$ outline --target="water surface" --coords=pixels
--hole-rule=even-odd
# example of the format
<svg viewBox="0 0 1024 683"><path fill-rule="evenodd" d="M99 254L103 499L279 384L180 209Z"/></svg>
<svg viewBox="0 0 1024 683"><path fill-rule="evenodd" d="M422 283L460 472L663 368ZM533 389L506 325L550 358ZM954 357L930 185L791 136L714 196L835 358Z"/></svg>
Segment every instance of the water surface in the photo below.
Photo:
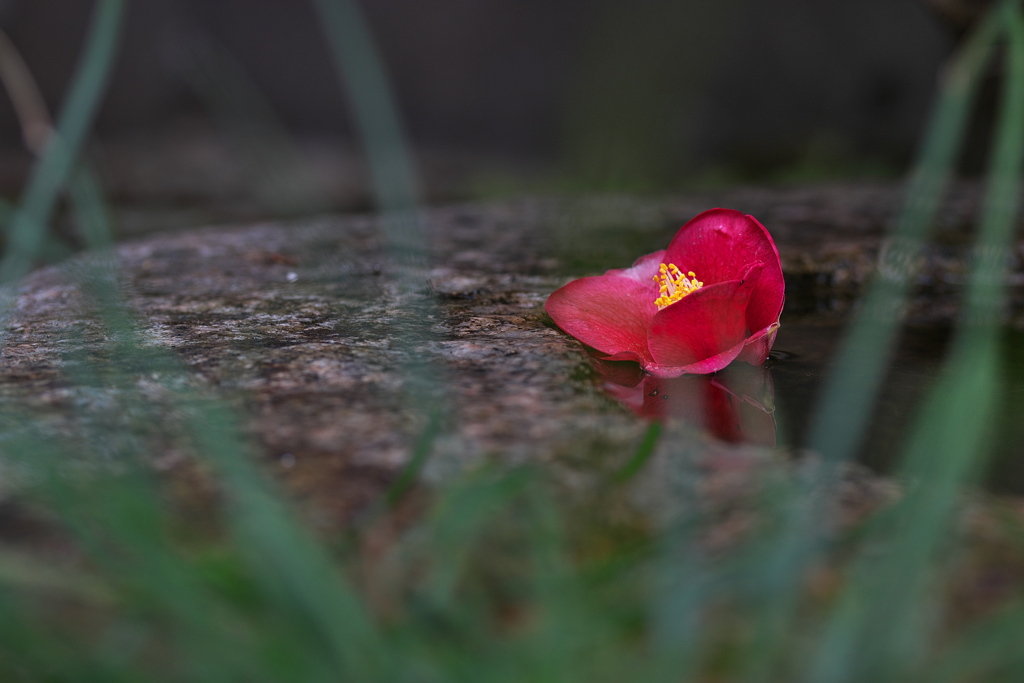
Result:
<svg viewBox="0 0 1024 683"><path fill-rule="evenodd" d="M875 404L869 429L859 460L879 472L889 472L897 461L922 401L938 377L952 332L949 326L911 327L903 329L880 394ZM834 358L843 330L841 321L831 318L817 320L810 318L795 322L783 321L769 366L775 390L776 415L781 437L791 443L803 444L823 380ZM998 412L993 418L992 463L986 478L987 486L998 492L1024 495L1024 340L1024 333L1007 328L1004 332L1002 351L1004 373Z"/></svg>

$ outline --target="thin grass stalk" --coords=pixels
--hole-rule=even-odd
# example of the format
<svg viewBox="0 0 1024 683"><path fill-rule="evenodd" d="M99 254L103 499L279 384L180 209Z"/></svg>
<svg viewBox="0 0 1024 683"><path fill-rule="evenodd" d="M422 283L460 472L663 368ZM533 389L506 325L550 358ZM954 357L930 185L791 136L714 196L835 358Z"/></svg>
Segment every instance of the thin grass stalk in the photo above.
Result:
<svg viewBox="0 0 1024 683"><path fill-rule="evenodd" d="M764 558L764 599L756 606L753 650L761 654L748 660L742 679L750 683L772 681L785 662L784 634L791 633L808 569L824 544L824 525L831 503L830 493L840 474L839 465L853 457L859 448L869 412L877 394L899 324L899 316L914 269L915 259L933 221L956 158L978 82L994 48L1000 27L999 11L993 7L953 59L942 81L942 86L890 245L880 259L879 272L839 351L837 365L827 379L822 400L813 417L808 445L823 456L824 462L807 466L805 476L778 490L774 498L782 513L782 530L773 551Z"/></svg>
<svg viewBox="0 0 1024 683"><path fill-rule="evenodd" d="M23 58L6 33L0 29L0 77L13 106L20 125L24 145L35 154L41 154L53 131L52 121L41 92Z"/></svg>
<svg viewBox="0 0 1024 683"><path fill-rule="evenodd" d="M521 495L526 486L537 482L532 474L522 470L496 477L492 471L474 475L467 483L449 487L435 505L427 524L427 540L432 558L429 570L422 579L420 592L423 599L438 609L449 609L454 605L456 588L472 545L484 532L487 524L492 523L495 516L510 509L515 498Z"/></svg>
<svg viewBox="0 0 1024 683"><path fill-rule="evenodd" d="M37 157L41 157L54 132L52 119L40 89L22 56L5 32L0 29L0 77L17 117L25 147ZM47 235L40 249L39 257L46 261L61 260L71 255L72 250L52 235ZM9 231L15 210L15 206L3 200L0 204L0 230Z"/></svg>
<svg viewBox="0 0 1024 683"><path fill-rule="evenodd" d="M325 651L332 652L336 672L379 673L377 662L384 661L362 609L318 546L306 537L251 465L246 447L238 432L234 415L214 402L204 400L199 408L196 397L168 382L180 405L193 406L186 412L186 429L200 442L200 450L217 466L233 504L231 515L236 539L263 576L268 595L277 594L281 605L298 619L311 623ZM182 374L179 364L160 352L142 353L138 346L140 337L131 315L120 298L114 264L108 260L112 236L109 219L97 181L83 166L72 176L71 197L86 243L94 253L76 270L99 306L100 313L115 342L111 371L104 374L107 381L130 389L132 372L161 372L167 380ZM185 653L207 653L199 657L211 667L210 672L193 674L196 680L222 680L232 670L252 677L251 662L238 661L226 643L221 658L215 647L220 640L205 619L211 600L201 598L174 578L189 577L192 567L180 566L169 573L164 569L176 564L174 550L161 544L166 541L164 531L155 528L150 536L128 544L137 546L144 540L157 544L146 555L149 566L137 574L150 577L153 594L158 597L162 586L174 596L165 605L178 623L189 624L180 629ZM106 487L111 495L89 500L74 495L57 475L48 484L52 499L80 540L100 553L104 540L77 523L79 509L99 511L120 499L113 494L125 486L112 482ZM128 542L127 531L114 522L101 526L114 542ZM150 503L147 514L160 516L154 496L144 497L133 504ZM37 450L32 441L22 447L28 454Z"/></svg>
<svg viewBox="0 0 1024 683"><path fill-rule="evenodd" d="M751 637L747 648L748 656L742 666L740 679L746 683L766 683L777 679L778 673L787 665L788 649L785 644L792 635L799 605L805 589L807 569L820 548L819 520L806 517L819 509L820 504L808 495L807 486L821 485L818 476L812 476L813 482L797 481L779 482L769 491L762 508L761 518L768 529L777 524L778 531L766 541L769 545L753 564L758 567L758 594L750 605Z"/></svg>
<svg viewBox="0 0 1024 683"><path fill-rule="evenodd" d="M237 671L255 677L259 666L250 658L243 657L235 650L240 639L220 622L222 601L203 584L195 566L183 558L169 539L169 520L159 503L155 488L139 470L87 481L96 475L70 475L61 469L71 451L68 444L55 444L46 454L41 447L42 439L26 440L27 455L43 473L42 495L111 587L120 602L114 609L129 608L160 622L167 644L173 644L178 655L172 667L190 680L218 683ZM96 663L122 658L126 653L105 653L98 649L88 659ZM127 657L125 663L132 662L135 657Z"/></svg>
<svg viewBox="0 0 1024 683"><path fill-rule="evenodd" d="M325 552L298 524L250 461L234 416L216 401L192 400L188 406L186 425L200 449L214 464L228 493L231 513L229 519L234 537L261 577L267 594L293 606L297 616L310 620L341 673L363 680L379 677L391 665L378 634L355 594L344 582L337 568Z"/></svg>
<svg viewBox="0 0 1024 683"><path fill-rule="evenodd" d="M714 569L708 566L709 560L701 554L697 525L684 525L665 535L661 555L655 563L655 581L649 615L650 623L649 647L650 652L648 680L659 682L686 681L694 677L701 663L701 647L708 642L701 627L702 620L706 618L708 605L719 594L720 586L716 585Z"/></svg>
<svg viewBox="0 0 1024 683"><path fill-rule="evenodd" d="M1009 681L1024 680L1024 650L1020 647L1024 639L1024 607L1018 601L999 610L961 634L928 667L920 679L929 683L957 683L963 681L981 681L998 680Z"/></svg>
<svg viewBox="0 0 1024 683"><path fill-rule="evenodd" d="M177 383L165 382L183 413L185 430L195 441L201 454L217 469L229 500L229 522L234 538L262 580L264 590L297 618L312 625L313 632L322 639L322 648L332 656L338 674L378 675L385 659L365 612L326 554L297 523L251 462L251 453L232 412L215 400L200 398ZM172 378L183 373L177 362L163 354L139 355L137 343L139 336L112 280L106 273L92 271L85 278L98 299L106 321L118 330L114 361L120 366L141 371L160 371ZM81 221L87 226L86 234L100 250L110 233L98 188L81 175L74 197Z"/></svg>
<svg viewBox="0 0 1024 683"><path fill-rule="evenodd" d="M533 661L531 678L554 681L569 681L592 664L579 661L577 656L601 626L593 620L584 618L587 605L582 593L583 586L577 579L567 559L568 552L563 520L556 510L549 492L535 485L524 492L525 516L527 520L527 541L524 554L529 558L530 568L528 591L539 607L540 623L529 639L527 654Z"/></svg>
<svg viewBox="0 0 1024 683"><path fill-rule="evenodd" d="M125 0L100 0L95 9L83 56L79 63L66 106L62 110L55 135L51 137L44 155L34 167L20 207L13 219L8 242L0 263L0 284L12 282L24 276L41 250L59 191L67 182L94 118L107 83L119 41Z"/></svg>
<svg viewBox="0 0 1024 683"><path fill-rule="evenodd" d="M136 532L147 526L150 515L125 514L123 493L137 499L142 489L125 487L124 483L104 488L104 496L90 497L86 474L73 484L67 471L69 450L59 447L55 439L46 439L31 429L17 435L5 434L4 453L6 463L19 462L31 465L34 474L36 494L48 504L76 535L81 547L89 550L99 574L107 586L120 588L117 593L108 592L103 602L120 601L126 595L140 596L140 586L151 581L160 588L152 594L159 599L176 593L175 582L166 579L188 580L188 574L176 574L172 577L158 571L140 573L125 571L124 550L130 548L146 557L147 570L162 565L149 555L155 538ZM58 644L57 652L50 652L51 662L43 659L33 663L33 672L80 668L85 670L103 668L113 664L100 653L89 654L87 644L75 639L61 648L60 626L52 626L35 614L33 608L40 603L26 597L37 597L26 585L6 586L13 595L15 590L19 599L4 606L16 612L5 616L21 630L27 630L34 645L25 652L23 637L16 637L8 630L0 631L0 640L5 650L14 649L18 656L31 653L32 649L45 649ZM188 604L174 600L166 616L175 621L183 617L187 620L203 616L182 610ZM108 536L117 536L124 544L111 543ZM106 523L113 525L117 531L105 529ZM71 629L62 637L68 639Z"/></svg>
<svg viewBox="0 0 1024 683"><path fill-rule="evenodd" d="M672 682L690 680L697 675L703 663L704 649L711 641L709 629L702 628L709 618L712 606L733 588L730 571L721 559L708 556L706 532L716 523L704 507L708 493L702 490L698 463L702 455L702 444L692 438L692 427L684 426L681 432L663 434L663 441L674 446L667 454L666 465L675 471L662 473L674 499L681 506L655 539L655 555L649 564L650 586L646 608L647 630L643 680Z"/></svg>
<svg viewBox="0 0 1024 683"><path fill-rule="evenodd" d="M373 630L355 597L344 587L335 567L319 548L300 530L253 468L233 416L221 406L197 399L179 391L178 399L190 408L186 426L221 474L233 505L231 518L235 537L263 578L262 590L290 609L296 618L310 621L334 659L337 673L364 680L381 676L384 657ZM24 263L14 257L31 255L38 234L27 234L28 227L46 225L58 188L66 182L94 109L83 105L83 93L98 96L97 68L110 64L90 50L78 81L94 87L76 87L55 138L51 142L32 180L24 207L15 223L15 234L23 236L5 256L5 263ZM96 182L86 174L79 174L72 185L72 196L89 244L97 248L109 243L109 225ZM108 320L121 330L130 330L130 315L111 316L124 308L118 301L116 288L108 286L95 291ZM120 8L120 2L102 4L90 47L102 38L112 38L111 7ZM131 364L141 369L151 366L152 359L140 359L133 333L121 337L117 357L144 362ZM63 497L65 516L72 521L76 513L70 503L81 498ZM126 540L128 530L115 526L107 529L115 539ZM189 599L187 612L201 619L206 612ZM167 573L161 572L152 574L158 588ZM32 443L27 443L25 453L38 451ZM157 533L151 541L160 545L163 537ZM98 278L95 282L112 284L112 279ZM218 667L217 673L207 672L216 677L227 671ZM176 363L168 362L159 367L176 367Z"/></svg>
<svg viewBox="0 0 1024 683"><path fill-rule="evenodd" d="M236 542L245 551L265 590L292 617L312 626L312 637L321 639L320 647L333 659L335 673L358 677L381 676L381 665L386 661L366 614L322 548L309 539L251 464L249 449L241 437L236 417L215 401L202 400L168 380L177 403L184 408L186 432L192 435L205 457L217 467L229 499L229 519ZM116 341L114 364L121 368L146 372L159 371L169 380L182 373L178 363L160 353L142 354L138 347L139 336L131 316L120 299L112 264L107 263L103 253L110 246L111 233L104 203L95 179L84 169L75 174L72 184L72 198L87 244L99 253L81 273ZM182 600L189 605L188 613L199 619L206 613L200 602ZM222 660L211 681L231 670L246 669ZM203 642L217 640L209 633L185 650L198 651ZM109 377L119 384L129 380L121 372ZM207 632L196 623L183 634ZM120 533L115 528L107 528L117 538ZM64 510L71 520L75 510ZM206 657L212 665L219 657Z"/></svg>
<svg viewBox="0 0 1024 683"><path fill-rule="evenodd" d="M86 647L69 636L67 631L49 622L42 616L24 609L24 605L6 590L0 589L0 642L7 644L7 650L0 654L0 675L6 681L66 681L106 683L134 683L140 680L139 675L122 661L100 661L90 656Z"/></svg>
<svg viewBox="0 0 1024 683"><path fill-rule="evenodd" d="M49 143L54 139L53 121L40 89L24 59L6 34L0 30L0 79L8 93L17 115L25 147L39 159L43 156ZM85 282L93 288L96 300L100 303L118 298L94 290L99 287L112 287L111 277L98 277L102 271L113 271L113 264L106 263L108 250L113 241L112 224L96 178L86 161L81 161L72 171L70 183L71 201L84 244L104 263L92 265L96 259L91 260ZM117 330L124 333L126 326L122 323ZM109 327L112 321L108 314L106 321ZM5 231L11 226L4 224Z"/></svg>
<svg viewBox="0 0 1024 683"><path fill-rule="evenodd" d="M933 112L922 150L911 176L904 203L891 238L879 259L878 270L859 311L840 346L835 367L829 374L812 420L807 445L831 462L846 462L856 454L865 434L865 427L890 358L904 303L921 251L940 205L942 194L952 174L978 84L990 57L999 31L1002 8L1014 0L1004 0L989 11L954 58L942 79L942 89Z"/></svg>
<svg viewBox="0 0 1024 683"><path fill-rule="evenodd" d="M419 188L409 146L382 61L372 40L371 33L361 12L353 0L314 0L338 71L346 83L355 120L367 157L375 193L392 255L400 264L421 265L425 263L427 252L425 239L418 218Z"/></svg>
<svg viewBox="0 0 1024 683"><path fill-rule="evenodd" d="M825 683L859 680L894 681L905 678L924 656L934 608L932 592L940 575L932 564L947 541L948 530L962 487L976 475L986 455L999 385L998 334L1006 310L1005 286L1019 200L1022 163L1024 159L1024 27L1018 3L1004 3L998 8L1007 39L1006 74L1002 106L992 150L991 165L963 315L948 360L915 425L901 471L910 487L890 523L877 528L865 545L890 549L882 559L866 556L854 566L853 577L829 626L808 680ZM887 625L880 633L877 624Z"/></svg>
<svg viewBox="0 0 1024 683"><path fill-rule="evenodd" d="M176 401L185 409L185 431L195 439L200 451L217 469L229 500L229 520L234 538L264 582L263 589L297 618L311 623L325 650L332 654L337 672L358 676L381 675L380 667L386 659L371 625L358 600L346 585L333 562L296 522L281 500L251 463L251 450L242 438L237 416L216 400L201 398L167 381L166 386L173 388ZM181 368L171 359L158 356L140 360L135 343L138 336L110 278L102 276L92 279L108 324L113 323L120 329L123 342L117 356L141 371L159 370L173 376L181 375ZM85 183L76 197L89 203L80 213L102 223L103 212L100 195L92 192L96 187ZM109 235L109 230L95 227L88 231L95 235Z"/></svg>
<svg viewBox="0 0 1024 683"><path fill-rule="evenodd" d="M333 652L337 671L361 676L381 674L380 664L385 660L361 606L342 581L333 564L322 551L296 524L250 463L248 449L239 435L235 416L215 402L200 399L178 389L176 393L179 403L192 408L185 411L187 431L195 438L208 459L217 466L232 504L230 517L236 538L263 574L267 590L293 606L302 617L310 620L324 641L324 648ZM86 271L85 280L100 305L106 323L113 326L120 341L117 355L127 366L180 374L178 363L161 356L140 360L137 347L138 335L117 291L112 272L108 272L102 259ZM72 197L88 246L101 252L109 246L111 237L109 221L98 185L90 173L83 169L76 174L72 186Z"/></svg>
<svg viewBox="0 0 1024 683"><path fill-rule="evenodd" d="M397 268L393 275L404 304L405 313L410 323L404 339L396 332L398 347L405 357L403 365L409 407L424 422L410 458L419 470L433 451L433 440L440 432L434 422L442 426L448 421L450 408L445 389L445 378L437 365L429 362L427 345L432 335L431 326L440 316L432 298L420 294L426 284L423 270L429 260L429 248L418 212L419 188L410 149L384 68L363 15L354 0L314 0L336 67L346 84L357 127L367 158L389 255Z"/></svg>
<svg viewBox="0 0 1024 683"><path fill-rule="evenodd" d="M612 475L611 480L613 484L622 484L631 480L640 473L655 451L661 435L662 425L661 420L655 420L649 424L642 440L631 458L618 470Z"/></svg>
<svg viewBox="0 0 1024 683"><path fill-rule="evenodd" d="M938 607L934 593L940 573L934 564L939 552L949 540L949 520L961 488L971 473L978 450L983 449L987 412L993 406L992 393L997 384L997 363L991 348L975 347L970 356L952 359L924 409L908 457L918 461L934 455L936 472L913 480L899 509L863 541L864 553L849 571L850 578L823 630L823 636L805 680L816 683L841 683L869 680L882 682L904 680L907 670L919 666L936 626Z"/></svg>

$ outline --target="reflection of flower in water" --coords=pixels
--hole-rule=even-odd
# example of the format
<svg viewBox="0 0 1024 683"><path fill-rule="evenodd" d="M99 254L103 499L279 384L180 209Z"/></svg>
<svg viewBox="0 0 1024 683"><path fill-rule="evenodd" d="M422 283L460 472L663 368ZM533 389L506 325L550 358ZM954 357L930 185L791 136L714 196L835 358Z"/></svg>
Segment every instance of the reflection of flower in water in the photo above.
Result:
<svg viewBox="0 0 1024 683"><path fill-rule="evenodd" d="M593 364L603 381L603 389L636 414L649 419L662 420L673 417L680 418L704 428L719 439L731 442L743 442L774 447L776 439L776 428L774 416L774 393L770 371L765 368L743 364L734 364L713 375L685 375L675 378L661 378L645 373L638 364L630 362L611 362L594 358Z"/></svg>

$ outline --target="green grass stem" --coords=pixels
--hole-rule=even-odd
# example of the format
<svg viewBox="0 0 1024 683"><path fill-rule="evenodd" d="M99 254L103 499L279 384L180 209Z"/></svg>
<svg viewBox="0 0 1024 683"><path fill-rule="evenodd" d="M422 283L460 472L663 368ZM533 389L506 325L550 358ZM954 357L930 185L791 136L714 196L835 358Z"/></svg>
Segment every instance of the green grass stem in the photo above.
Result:
<svg viewBox="0 0 1024 683"><path fill-rule="evenodd" d="M381 60L361 11L353 0L314 0L338 70L346 83L355 120L367 157L374 190L392 253L400 264L423 265L427 255L426 244L417 213L419 201L419 189L414 165L395 101Z"/></svg>
<svg viewBox="0 0 1024 683"><path fill-rule="evenodd" d="M406 357L404 367L409 407L420 416L423 424L411 449L410 460L419 471L432 452L435 435L450 419L450 407L445 387L447 383L440 369L428 360L424 347L433 336L431 326L440 320L440 312L429 294L424 295L424 267L428 265L429 249L419 214L419 190L416 172L406 136L384 67L363 14L354 0L314 0L337 69L347 88L358 132L366 154L388 252L396 267L392 276L406 297L405 307L412 318L410 329L403 335L396 334L398 345Z"/></svg>
<svg viewBox="0 0 1024 683"><path fill-rule="evenodd" d="M47 227L59 192L69 179L94 118L107 83L119 41L125 0L100 0L96 6L83 55L79 63L67 101L58 120L56 132L51 138L43 156L34 167L20 206L12 221L7 245L0 263L0 283L8 283L19 279L28 272L45 241Z"/></svg>
<svg viewBox="0 0 1024 683"><path fill-rule="evenodd" d="M808 681L838 683L868 679L881 682L904 680L918 662L933 628L934 609L928 594L942 574L934 565L948 540L949 525L963 486L973 478L984 463L1000 385L998 334L1004 317L1006 276L1019 203L1019 190L1024 152L1024 22L1017 3L1003 3L997 11L1008 42L1003 97L992 148L989 174L963 316L956 332L948 360L913 429L901 473L909 488L889 524L877 527L867 546L888 548L888 553L867 553L854 568L851 583L828 626ZM886 624L887 638L881 639L872 634L879 624Z"/></svg>
<svg viewBox="0 0 1024 683"><path fill-rule="evenodd" d="M862 305L839 348L834 369L828 375L813 417L807 444L831 462L846 462L856 454L862 442L871 408L876 400L900 324L905 298L916 269L916 263L940 205L942 194L954 167L978 84L991 55L1001 27L1001 7L1013 0L1004 0L999 7L994 7L978 25L953 59L942 80L942 88L919 156L906 191L906 199L892 234L879 260L878 274L871 284Z"/></svg>

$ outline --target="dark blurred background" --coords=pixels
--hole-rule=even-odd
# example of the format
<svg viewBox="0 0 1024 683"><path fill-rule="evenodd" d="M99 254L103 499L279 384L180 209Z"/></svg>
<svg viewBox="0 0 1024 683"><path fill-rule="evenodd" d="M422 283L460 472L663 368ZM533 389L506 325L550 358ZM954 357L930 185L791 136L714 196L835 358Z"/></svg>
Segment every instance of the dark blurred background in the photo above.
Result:
<svg viewBox="0 0 1024 683"><path fill-rule="evenodd" d="M419 162L427 200L437 202L533 191L671 191L703 184L895 177L903 171L922 128L940 67L957 36L923 0L487 0L360 0L378 44ZM90 151L127 232L303 209L367 209L370 199L348 108L313 7L306 0L132 0L121 53ZM80 0L0 0L0 25L26 60L52 110L57 110L79 53L93 3ZM32 158L23 147L12 107L0 104L0 192L15 197Z"/></svg>

